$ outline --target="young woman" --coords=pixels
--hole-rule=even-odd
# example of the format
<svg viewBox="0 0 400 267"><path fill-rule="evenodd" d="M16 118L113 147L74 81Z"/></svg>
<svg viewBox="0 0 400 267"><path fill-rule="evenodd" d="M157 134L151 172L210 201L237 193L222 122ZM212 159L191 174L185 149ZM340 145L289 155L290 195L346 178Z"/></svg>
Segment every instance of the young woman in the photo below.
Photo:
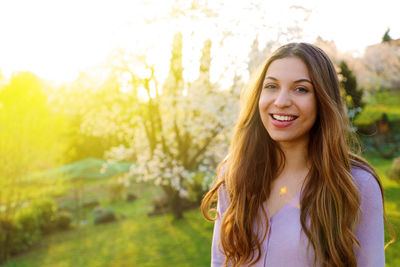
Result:
<svg viewBox="0 0 400 267"><path fill-rule="evenodd" d="M350 151L351 139L348 121L340 93L337 75L334 66L325 53L314 45L303 43L291 43L281 47L265 62L254 80L242 96L242 108L234 133L228 157L220 165L215 184L203 199L202 210L206 219L215 220L212 248L212 266L269 266L273 267L332 266L371 266L378 267L385 266L383 212L383 191L379 179L371 166L365 161ZM213 219L209 214L210 208L217 198L217 216Z"/></svg>

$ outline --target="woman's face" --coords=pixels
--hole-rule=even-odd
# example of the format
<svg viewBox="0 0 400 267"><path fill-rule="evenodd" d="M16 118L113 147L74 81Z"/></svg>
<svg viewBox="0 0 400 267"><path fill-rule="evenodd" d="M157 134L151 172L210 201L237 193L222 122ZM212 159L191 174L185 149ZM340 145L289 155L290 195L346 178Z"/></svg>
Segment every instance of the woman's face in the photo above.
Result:
<svg viewBox="0 0 400 267"><path fill-rule="evenodd" d="M259 101L259 111L264 126L273 140L282 144L308 143L309 138L309 132L313 125L316 119L317 109L315 93L314 89L307 67L303 61L296 57L288 57L286 58L278 59L272 62L267 70L262 89Z"/></svg>

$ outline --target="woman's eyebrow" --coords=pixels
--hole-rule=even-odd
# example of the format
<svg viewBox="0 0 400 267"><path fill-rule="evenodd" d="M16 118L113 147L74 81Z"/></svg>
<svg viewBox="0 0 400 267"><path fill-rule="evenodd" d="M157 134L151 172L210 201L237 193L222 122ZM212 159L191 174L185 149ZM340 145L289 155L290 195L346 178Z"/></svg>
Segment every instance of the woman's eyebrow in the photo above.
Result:
<svg viewBox="0 0 400 267"><path fill-rule="evenodd" d="M312 85L314 84L309 80L304 78L302 79L301 79L294 81L294 83L307 82L311 84Z"/></svg>
<svg viewBox="0 0 400 267"><path fill-rule="evenodd" d="M274 77L270 76L267 76L267 78L266 76L264 80L269 79L276 81L278 81L278 79Z"/></svg>
<svg viewBox="0 0 400 267"><path fill-rule="evenodd" d="M303 79L299 79L293 82L296 83L307 82L311 84L312 85L314 84L309 80L305 78L301 78ZM265 80L269 79L271 80L278 81L278 79L272 76L268 76L265 78Z"/></svg>

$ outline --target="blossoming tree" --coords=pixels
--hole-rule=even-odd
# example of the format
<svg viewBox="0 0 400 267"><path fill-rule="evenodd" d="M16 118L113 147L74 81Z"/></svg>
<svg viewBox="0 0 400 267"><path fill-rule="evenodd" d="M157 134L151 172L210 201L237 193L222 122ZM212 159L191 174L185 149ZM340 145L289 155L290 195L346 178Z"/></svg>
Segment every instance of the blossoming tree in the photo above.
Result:
<svg viewBox="0 0 400 267"><path fill-rule="evenodd" d="M81 124L82 131L98 135L105 134L109 131L98 126L111 122L114 133L118 133L120 144L112 147L104 154L109 161L122 160L135 161L128 176L137 177L137 181L151 182L161 187L166 195L170 211L178 218L183 216L184 205L189 200L199 203L215 174L216 165L225 157L228 149L229 135L238 111L238 96L231 91L220 89L218 85L210 81L211 49L211 40L205 41L200 62L199 78L192 82L186 82L183 77L182 54L182 34L176 34L173 41L169 75L161 87L156 77L154 66L146 63L146 57L130 56L122 53L119 57L113 55L113 73L119 82L114 84L120 88L119 101L114 101L111 112L98 107L87 113ZM124 97L130 101L130 105L122 101Z"/></svg>
<svg viewBox="0 0 400 267"><path fill-rule="evenodd" d="M136 140L136 144L131 144L138 152L138 160L139 166L131 169L132 173L136 174L143 181L152 181L163 188L168 200L170 208L176 218L182 217L183 207L183 200L191 193L195 201L200 201L202 194L208 187L210 180L214 177L216 164L222 159L227 151L228 135L232 126L237 113L236 99L227 91L220 91L216 85L211 83L209 77L211 58L210 54L211 48L211 41L206 41L202 53L199 78L191 84L185 83L183 79L182 56L182 36L178 33L174 38L169 76L161 91L155 95L151 96L151 87L144 85L149 95L149 101L143 104L148 107L148 113L139 115L143 121L141 127L146 140Z"/></svg>

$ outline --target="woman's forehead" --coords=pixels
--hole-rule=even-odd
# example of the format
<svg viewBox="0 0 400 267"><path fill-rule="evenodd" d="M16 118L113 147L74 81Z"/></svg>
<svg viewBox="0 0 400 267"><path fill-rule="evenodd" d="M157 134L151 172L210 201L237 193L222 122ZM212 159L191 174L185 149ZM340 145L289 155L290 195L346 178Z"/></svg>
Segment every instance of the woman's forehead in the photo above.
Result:
<svg viewBox="0 0 400 267"><path fill-rule="evenodd" d="M267 69L266 74L264 79L287 80L297 80L302 79L311 80L308 68L304 61L297 57L284 57L286 58L276 59L270 63Z"/></svg>

